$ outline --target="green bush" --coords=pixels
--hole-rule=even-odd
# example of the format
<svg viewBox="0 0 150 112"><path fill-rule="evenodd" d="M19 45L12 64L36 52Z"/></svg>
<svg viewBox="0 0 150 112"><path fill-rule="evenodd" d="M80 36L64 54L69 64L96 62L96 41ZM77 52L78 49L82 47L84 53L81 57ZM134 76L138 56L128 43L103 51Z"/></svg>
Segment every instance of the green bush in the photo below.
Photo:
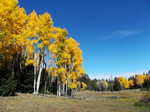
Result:
<svg viewBox="0 0 150 112"><path fill-rule="evenodd" d="M0 96L12 96L16 95L16 91L17 81L16 80L12 80L10 79L5 82L4 83L1 87L0 85Z"/></svg>

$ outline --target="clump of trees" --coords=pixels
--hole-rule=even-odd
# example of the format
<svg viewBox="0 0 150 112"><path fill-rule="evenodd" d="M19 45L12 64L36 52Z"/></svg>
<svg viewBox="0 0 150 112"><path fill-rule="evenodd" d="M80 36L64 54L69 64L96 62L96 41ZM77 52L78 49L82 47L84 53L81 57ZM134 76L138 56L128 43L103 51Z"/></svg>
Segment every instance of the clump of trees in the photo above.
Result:
<svg viewBox="0 0 150 112"><path fill-rule="evenodd" d="M19 6L18 0L0 0L0 95L4 96L7 95L15 95L16 91L19 92L33 92L34 94L38 94L41 92L45 93L52 92L57 94L58 96L63 95L68 95L68 93L73 93L77 89L86 87L85 83L78 80L85 74L85 72L82 66L83 60L82 51L78 42L73 38L69 37L68 30L57 27L55 27L52 19L50 14L46 12L46 13L39 15L34 11L27 15L25 9Z"/></svg>
<svg viewBox="0 0 150 112"><path fill-rule="evenodd" d="M100 80L96 79L91 80L88 76L89 75L86 75L79 80L81 80L85 83L87 84L87 89L91 90L100 91L117 91L127 89L134 89L138 88L145 89L149 90L150 88L150 73L148 72L149 73L145 73L137 75L131 76L133 77L126 78L122 76L118 77L116 77L113 79L109 79L103 80L105 79Z"/></svg>

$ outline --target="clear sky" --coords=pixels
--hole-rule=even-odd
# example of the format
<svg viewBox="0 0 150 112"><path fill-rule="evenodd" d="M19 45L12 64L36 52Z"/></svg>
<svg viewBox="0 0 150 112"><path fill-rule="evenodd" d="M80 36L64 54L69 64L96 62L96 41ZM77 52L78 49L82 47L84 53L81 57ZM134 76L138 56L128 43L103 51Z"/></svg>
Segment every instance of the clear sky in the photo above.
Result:
<svg viewBox="0 0 150 112"><path fill-rule="evenodd" d="M81 49L83 50L84 64L85 69L89 76L93 78L99 78L106 77L111 75L115 76L116 75L127 75L144 72L150 69L150 0L20 0L20 5L26 9L29 14L32 10L36 10L40 14L45 12L49 12L52 16L55 26L61 27L63 28L67 28L71 36L75 38L81 45Z"/></svg>

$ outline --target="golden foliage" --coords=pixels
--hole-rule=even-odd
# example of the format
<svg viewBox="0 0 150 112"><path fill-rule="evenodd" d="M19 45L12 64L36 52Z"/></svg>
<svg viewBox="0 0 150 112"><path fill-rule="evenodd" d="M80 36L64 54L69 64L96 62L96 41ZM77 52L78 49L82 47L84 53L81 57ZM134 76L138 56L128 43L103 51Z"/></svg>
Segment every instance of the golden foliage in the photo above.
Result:
<svg viewBox="0 0 150 112"><path fill-rule="evenodd" d="M135 81L137 85L142 85L146 79L146 75L136 75L135 77Z"/></svg>
<svg viewBox="0 0 150 112"><path fill-rule="evenodd" d="M129 81L123 77L119 77L117 78L120 84L125 88L129 88Z"/></svg>
<svg viewBox="0 0 150 112"><path fill-rule="evenodd" d="M40 56L46 56L46 54L51 54L51 57L54 61L54 66L51 66L48 70L52 76L53 77L59 77L61 82L65 83L66 84L72 88L77 88L77 79L82 76L85 72L82 66L83 61L82 52L82 51L79 44L76 40L71 37L69 39L68 35L68 31L65 29L59 28L54 26L52 18L50 14L46 12L46 13L39 15L34 11L32 11L28 16L26 13L25 9L20 7L18 4L18 0L0 0L0 52L4 57L3 62L5 59L5 62L13 60L17 57L14 56L17 54L24 56L25 60L25 65L38 65L37 61L34 58L36 53L39 52Z"/></svg>

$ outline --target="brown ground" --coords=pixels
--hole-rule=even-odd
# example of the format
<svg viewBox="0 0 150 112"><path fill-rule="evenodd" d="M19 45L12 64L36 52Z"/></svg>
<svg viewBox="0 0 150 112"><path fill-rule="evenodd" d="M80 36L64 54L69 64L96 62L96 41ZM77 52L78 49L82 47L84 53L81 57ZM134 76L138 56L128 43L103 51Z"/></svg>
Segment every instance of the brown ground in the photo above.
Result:
<svg viewBox="0 0 150 112"><path fill-rule="evenodd" d="M31 94L18 94L18 96L12 97L0 97L0 112L150 112L150 110L147 108L143 107L135 107L134 104L136 102L147 92L142 92L138 90L127 90L129 91L113 92L115 93L109 92L102 93L86 91L78 93L76 97L77 98L72 99L72 98L61 97L51 96L35 96Z"/></svg>

